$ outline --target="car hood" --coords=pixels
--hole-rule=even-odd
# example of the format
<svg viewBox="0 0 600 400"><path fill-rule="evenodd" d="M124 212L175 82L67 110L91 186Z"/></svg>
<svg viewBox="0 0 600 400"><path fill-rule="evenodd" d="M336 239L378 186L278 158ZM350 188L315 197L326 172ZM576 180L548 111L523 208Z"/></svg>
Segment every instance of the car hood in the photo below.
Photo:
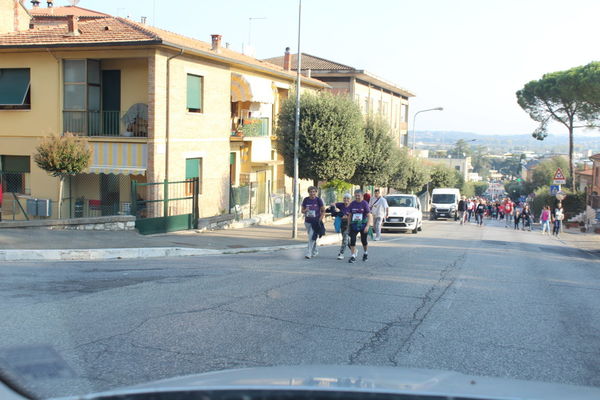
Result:
<svg viewBox="0 0 600 400"><path fill-rule="evenodd" d="M600 388L508 379L472 376L450 371L385 367L351 366L287 366L228 370L181 377L158 381L119 390L81 397L78 399L95 399L102 395L104 399L129 393L219 390L311 390L406 394L457 397L484 397L488 399L568 399L575 400L600 398Z"/></svg>
<svg viewBox="0 0 600 400"><path fill-rule="evenodd" d="M409 207L389 207L388 214L391 217L404 217L417 214L418 212L419 211L415 208Z"/></svg>

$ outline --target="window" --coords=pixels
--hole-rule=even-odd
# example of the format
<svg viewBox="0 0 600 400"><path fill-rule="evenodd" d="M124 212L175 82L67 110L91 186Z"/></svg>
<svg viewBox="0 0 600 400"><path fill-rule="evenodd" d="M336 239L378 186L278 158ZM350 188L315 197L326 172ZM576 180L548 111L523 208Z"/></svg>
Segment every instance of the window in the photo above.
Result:
<svg viewBox="0 0 600 400"><path fill-rule="evenodd" d="M202 170L203 158L190 158L186 160L186 164L185 177L186 179L199 178L199 193L202 194L202 186L203 181L202 176ZM188 195L191 194L192 190L191 186L187 189Z"/></svg>
<svg viewBox="0 0 600 400"><path fill-rule="evenodd" d="M26 68L4 68L0 70L0 109L31 109L30 69Z"/></svg>
<svg viewBox="0 0 600 400"><path fill-rule="evenodd" d="M63 107L63 131L68 131L74 133L85 133L89 135L98 135L100 131L101 92L100 65L99 60L63 60L63 78L64 84Z"/></svg>
<svg viewBox="0 0 600 400"><path fill-rule="evenodd" d="M401 118L402 122L408 122L408 106L407 104L403 104L401 108L402 113Z"/></svg>
<svg viewBox="0 0 600 400"><path fill-rule="evenodd" d="M11 192L25 194L29 194L30 191L28 185L30 169L30 156L14 156L2 155L0 158L0 178L3 192Z"/></svg>
<svg viewBox="0 0 600 400"><path fill-rule="evenodd" d="M189 74L187 76L187 108L188 112L203 113L203 77L195 75Z"/></svg>

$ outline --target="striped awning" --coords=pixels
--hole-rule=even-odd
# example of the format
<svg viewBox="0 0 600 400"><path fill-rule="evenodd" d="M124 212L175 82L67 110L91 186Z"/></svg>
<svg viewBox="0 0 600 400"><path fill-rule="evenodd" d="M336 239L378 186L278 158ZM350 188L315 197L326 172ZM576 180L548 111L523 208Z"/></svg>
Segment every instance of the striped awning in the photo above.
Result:
<svg viewBox="0 0 600 400"><path fill-rule="evenodd" d="M95 142L91 143L93 152L92 163L86 172L99 174L102 173L106 174L139 175L145 175L147 167L147 143L129 143Z"/></svg>
<svg viewBox="0 0 600 400"><path fill-rule="evenodd" d="M232 73L231 78L231 102L244 102L248 101L252 102L273 104L275 99L273 85L272 81L265 79L242 74Z"/></svg>

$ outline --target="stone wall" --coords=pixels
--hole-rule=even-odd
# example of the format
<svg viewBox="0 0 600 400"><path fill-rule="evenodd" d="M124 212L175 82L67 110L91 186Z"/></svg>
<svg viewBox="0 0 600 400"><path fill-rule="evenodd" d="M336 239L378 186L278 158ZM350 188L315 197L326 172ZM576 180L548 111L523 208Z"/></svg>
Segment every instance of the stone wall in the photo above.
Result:
<svg viewBox="0 0 600 400"><path fill-rule="evenodd" d="M0 222L0 229L5 228L38 228L56 230L91 230L114 231L131 231L135 229L135 216L107 216L105 217L79 218L60 220L42 220L20 221L8 221Z"/></svg>

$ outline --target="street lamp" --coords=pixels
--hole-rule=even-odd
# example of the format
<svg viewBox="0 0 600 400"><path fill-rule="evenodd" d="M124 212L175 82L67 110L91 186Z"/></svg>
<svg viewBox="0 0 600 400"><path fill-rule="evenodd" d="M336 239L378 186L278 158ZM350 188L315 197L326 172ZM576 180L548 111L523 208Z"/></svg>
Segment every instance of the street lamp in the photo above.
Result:
<svg viewBox="0 0 600 400"><path fill-rule="evenodd" d="M434 108L422 110L421 110L415 113L413 119L413 142L412 149L413 157L415 154L415 123L416 117L419 113L431 111L443 111L443 107L438 107Z"/></svg>

